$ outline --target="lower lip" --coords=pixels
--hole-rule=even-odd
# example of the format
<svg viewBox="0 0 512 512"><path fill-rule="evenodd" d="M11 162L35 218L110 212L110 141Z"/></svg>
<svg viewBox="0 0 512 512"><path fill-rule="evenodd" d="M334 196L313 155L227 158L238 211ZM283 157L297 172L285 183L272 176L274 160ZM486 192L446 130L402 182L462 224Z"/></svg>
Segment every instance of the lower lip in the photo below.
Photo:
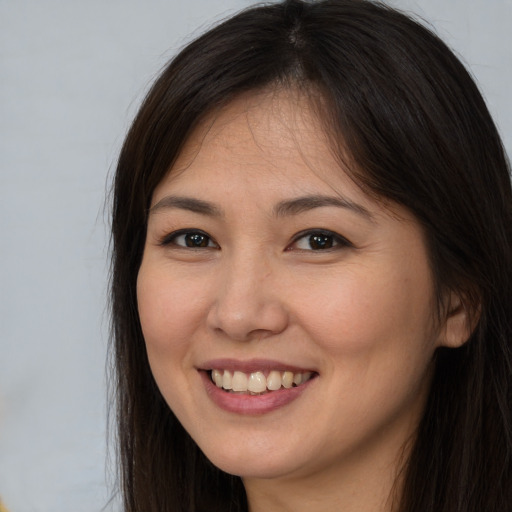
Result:
<svg viewBox="0 0 512 512"><path fill-rule="evenodd" d="M316 378L313 378L298 386L287 389L282 389L259 395L240 394L227 392L213 383L208 372L204 371L200 371L207 393L214 403L222 409L229 412L245 415L262 415L279 409L289 404L299 398L302 394Z"/></svg>

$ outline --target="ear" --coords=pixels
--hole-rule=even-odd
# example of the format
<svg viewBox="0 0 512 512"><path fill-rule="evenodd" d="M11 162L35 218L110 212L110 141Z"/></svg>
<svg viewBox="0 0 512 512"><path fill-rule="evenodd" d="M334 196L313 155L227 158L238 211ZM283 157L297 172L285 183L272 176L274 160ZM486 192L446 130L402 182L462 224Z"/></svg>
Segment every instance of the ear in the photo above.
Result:
<svg viewBox="0 0 512 512"><path fill-rule="evenodd" d="M480 316L480 308L470 308L465 300L464 301L460 294L453 291L449 291L446 298L443 314L443 320L440 327L438 345L450 348L457 348L463 345L469 338L476 327Z"/></svg>

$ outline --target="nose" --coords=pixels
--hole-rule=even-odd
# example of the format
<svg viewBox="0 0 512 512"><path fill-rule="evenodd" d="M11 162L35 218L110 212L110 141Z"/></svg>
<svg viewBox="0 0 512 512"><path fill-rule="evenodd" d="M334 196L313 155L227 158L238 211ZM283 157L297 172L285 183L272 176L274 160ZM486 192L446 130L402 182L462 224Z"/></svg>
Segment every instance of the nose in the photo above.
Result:
<svg viewBox="0 0 512 512"><path fill-rule="evenodd" d="M288 325L288 312L279 287L279 273L271 270L271 265L263 259L252 257L227 261L219 273L217 281L218 285L215 297L208 312L207 321L209 328L233 340L246 341L265 338L282 332Z"/></svg>

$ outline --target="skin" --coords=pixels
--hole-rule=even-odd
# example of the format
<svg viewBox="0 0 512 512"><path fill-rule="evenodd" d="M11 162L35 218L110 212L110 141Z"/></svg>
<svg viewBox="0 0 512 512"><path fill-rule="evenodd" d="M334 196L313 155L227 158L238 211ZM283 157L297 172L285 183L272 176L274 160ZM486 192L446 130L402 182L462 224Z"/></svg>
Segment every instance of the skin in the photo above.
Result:
<svg viewBox="0 0 512 512"><path fill-rule="evenodd" d="M201 126L189 139L173 168L154 191L143 258L137 284L139 312L152 372L165 400L208 458L220 468L243 478L252 511L380 511L392 509L392 491L404 457L422 413L429 388L434 350L441 345L455 346L465 339L463 314L456 306L443 322L434 321L434 288L423 234L415 218L401 206L381 203L369 197L350 179L333 156L319 122L301 95L287 91L249 95L236 100ZM261 357L314 371L317 376L296 400L268 413L255 415L238 414L220 409L207 394L200 370L210 360L222 358L246 361ZM282 209L276 214L276 205L312 194L343 200L344 204ZM332 248L312 250L309 237L300 235L304 230L332 231L350 242L329 238ZM169 236L181 229L202 231L206 248L187 248L184 237ZM171 195L206 201L214 211L191 211L190 204L168 201Z"/></svg>

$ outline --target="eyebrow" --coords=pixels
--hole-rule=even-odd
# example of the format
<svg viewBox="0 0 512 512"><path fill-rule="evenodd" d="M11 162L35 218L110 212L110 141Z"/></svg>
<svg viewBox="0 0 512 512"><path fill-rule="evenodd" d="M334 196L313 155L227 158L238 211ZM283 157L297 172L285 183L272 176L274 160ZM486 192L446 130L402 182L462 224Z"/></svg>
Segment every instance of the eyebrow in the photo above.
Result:
<svg viewBox="0 0 512 512"><path fill-rule="evenodd" d="M172 209L174 208L181 209L204 215L217 217L222 216L222 210L215 205L209 202L195 198L179 196L166 196L153 206L150 208L149 212L153 213L162 209Z"/></svg>
<svg viewBox="0 0 512 512"><path fill-rule="evenodd" d="M296 215L320 207L335 207L347 209L369 220L374 220L373 215L366 208L359 204L351 201L346 198L340 196L311 195L279 202L274 208L274 214L278 217Z"/></svg>
<svg viewBox="0 0 512 512"><path fill-rule="evenodd" d="M316 208L325 207L334 207L347 209L369 220L374 220L373 216L366 208L341 196L309 195L287 200L281 201L274 206L273 211L274 216L279 217L283 217L297 215ZM190 197L170 195L163 198L150 208L149 212L153 213L163 209L181 209L208 216L217 217L223 217L222 209L210 202Z"/></svg>

